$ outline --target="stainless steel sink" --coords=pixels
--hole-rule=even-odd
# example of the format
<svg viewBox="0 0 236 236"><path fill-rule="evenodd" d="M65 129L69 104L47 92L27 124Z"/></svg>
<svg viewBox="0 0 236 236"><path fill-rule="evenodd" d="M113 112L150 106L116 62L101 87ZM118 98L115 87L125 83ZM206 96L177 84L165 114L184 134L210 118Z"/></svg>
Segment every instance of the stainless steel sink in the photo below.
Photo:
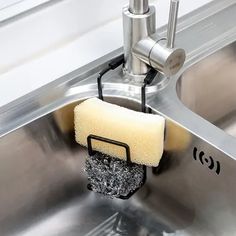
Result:
<svg viewBox="0 0 236 236"><path fill-rule="evenodd" d="M223 130L227 133L235 137L236 137L236 96L235 98L236 90L236 43L232 43L197 63L184 72L177 84L178 95L181 101L191 110L210 122Z"/></svg>
<svg viewBox="0 0 236 236"><path fill-rule="evenodd" d="M235 121L234 114L235 109L234 86L236 23L236 0L217 0L181 19L178 29L177 43L187 51L187 60L183 69L177 76L169 78L157 77L152 86L147 88L147 104L153 112L163 115L166 119L165 153L158 169L148 169L147 183L129 200L108 199L87 190L87 180L83 168L87 151L75 143L73 129L73 107L88 97L97 96L96 76L108 61L121 53L122 48L96 61L69 74L42 88L27 95L0 109L0 235L29 236L70 236L123 235L146 236L161 235L165 236L180 235L220 235L235 235L236 199L235 183L236 157L236 142L234 126ZM138 110L140 109L140 85L123 79L120 68L104 77L104 95L107 101ZM166 28L158 30L161 35L165 34Z"/></svg>
<svg viewBox="0 0 236 236"><path fill-rule="evenodd" d="M177 221L180 226L188 225L193 219L193 211L178 201L173 200L173 196L169 196L164 193L157 194L165 185L161 179L165 179L166 173L157 177L163 169L149 170L148 182L134 197L127 201L107 198L91 192L87 188L87 180L84 170L84 162L88 152L75 142L73 128L73 109L79 101L65 106L38 119L9 134L2 139L0 144L1 150L0 218L1 226L1 235L39 235L43 236L76 235L134 235L160 235L164 232L173 232ZM141 110L140 104L125 98L106 98L106 100L135 110ZM163 199L169 203L163 208ZM164 215L159 215L159 211L163 211ZM178 218L179 213L184 217ZM168 165L168 158L166 164Z"/></svg>

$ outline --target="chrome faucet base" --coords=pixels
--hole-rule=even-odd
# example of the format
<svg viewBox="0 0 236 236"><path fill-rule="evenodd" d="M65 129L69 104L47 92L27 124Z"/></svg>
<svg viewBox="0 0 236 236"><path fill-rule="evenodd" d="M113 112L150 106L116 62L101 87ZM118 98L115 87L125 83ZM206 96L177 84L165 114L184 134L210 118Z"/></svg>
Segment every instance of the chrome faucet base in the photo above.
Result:
<svg viewBox="0 0 236 236"><path fill-rule="evenodd" d="M137 78L144 78L147 73L149 69L149 65L144 62L134 55L132 51L134 46L141 40L151 35L155 32L156 28L155 19L155 7L149 7L149 11L144 14L139 14L139 15L131 13L128 6L123 7L123 15L124 49L124 53L125 59L124 70L125 74L133 76Z"/></svg>

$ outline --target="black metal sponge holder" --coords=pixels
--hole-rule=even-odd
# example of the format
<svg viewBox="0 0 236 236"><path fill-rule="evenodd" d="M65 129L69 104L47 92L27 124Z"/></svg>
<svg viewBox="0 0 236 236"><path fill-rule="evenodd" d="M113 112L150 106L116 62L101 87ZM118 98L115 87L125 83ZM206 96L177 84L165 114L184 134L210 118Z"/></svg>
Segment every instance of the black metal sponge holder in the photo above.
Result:
<svg viewBox="0 0 236 236"><path fill-rule="evenodd" d="M91 134L87 137L87 142L88 152L89 156L94 156L97 151L93 150L92 144L92 140L95 140L103 142L122 147L125 149L126 153L126 160L128 164L129 164L133 163L131 161L130 148L128 144L115 140L110 139L103 137ZM108 71L116 69L119 66L124 63L124 55L122 54L111 61L106 68L103 69L99 74L97 78L98 94L99 99L103 100L102 79L103 75L105 75ZM146 105L146 86L151 84L157 73L157 71L152 68L151 68L147 74L144 80L143 84L141 88L141 108L142 112L147 113L151 113L151 109L147 110ZM144 166L143 164L144 176L142 180L142 185L126 196L120 196L117 198L124 199L128 199L144 185L146 181L146 177L147 173L145 164ZM87 188L92 191L92 188L90 184L88 184Z"/></svg>

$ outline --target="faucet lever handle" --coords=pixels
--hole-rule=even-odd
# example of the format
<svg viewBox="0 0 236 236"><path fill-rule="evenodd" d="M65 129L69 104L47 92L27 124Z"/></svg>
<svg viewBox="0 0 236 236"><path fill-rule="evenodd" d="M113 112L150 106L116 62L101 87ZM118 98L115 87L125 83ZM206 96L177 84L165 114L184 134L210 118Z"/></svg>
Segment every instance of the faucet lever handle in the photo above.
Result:
<svg viewBox="0 0 236 236"><path fill-rule="evenodd" d="M178 14L179 6L179 0L171 0L170 5L169 17L167 33L167 48L174 48L175 40L176 30Z"/></svg>

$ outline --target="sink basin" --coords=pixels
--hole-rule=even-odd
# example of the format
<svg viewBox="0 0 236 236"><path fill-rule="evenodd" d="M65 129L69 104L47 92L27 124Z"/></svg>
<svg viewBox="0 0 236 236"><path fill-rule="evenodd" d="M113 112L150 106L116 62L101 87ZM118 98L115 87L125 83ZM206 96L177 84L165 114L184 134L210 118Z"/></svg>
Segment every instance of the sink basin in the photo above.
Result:
<svg viewBox="0 0 236 236"><path fill-rule="evenodd" d="M0 143L1 154L0 203L0 209L1 235L32 235L51 236L68 235L72 236L97 235L157 235L161 235L165 232L170 234L179 225L183 226L191 223L193 216L192 210L167 194L156 194L169 186L162 181L167 174L161 174L161 168L148 170L149 179L143 188L139 190L137 194L129 200L110 199L87 190L88 183L84 169L84 163L87 156L87 150L76 143L74 138L73 115L74 107L81 101L77 101L56 110L7 135ZM141 104L128 99L109 97L105 100L134 110L141 110ZM169 163L163 161L163 168ZM164 199L168 204L163 208ZM182 215L181 219L177 215Z"/></svg>
<svg viewBox="0 0 236 236"><path fill-rule="evenodd" d="M73 128L73 110L75 105L88 98L98 95L96 80L97 75L111 59L121 54L121 48L5 106L0 108L0 236L97 236L109 235L152 236L201 236L230 236L235 235L236 229L235 221L236 215L235 192L236 165L235 98L234 74L235 69L236 7L235 0L215 0L206 6L182 18L179 23L176 43L187 51L187 59L182 71L174 77L166 78L158 75L151 86L147 86L147 105L154 114L162 115L166 119L165 150L158 168L148 168L147 180L144 186L128 200L110 199L87 190L87 178L83 169L87 151L75 142ZM106 101L140 111L140 85L123 78L122 67L103 76L103 89ZM158 33L164 37L166 31L164 26Z"/></svg>
<svg viewBox="0 0 236 236"><path fill-rule="evenodd" d="M236 137L236 96L235 98L236 90L236 43L234 42L197 63L184 72L177 84L177 89L178 95L183 104L191 110L232 136Z"/></svg>

